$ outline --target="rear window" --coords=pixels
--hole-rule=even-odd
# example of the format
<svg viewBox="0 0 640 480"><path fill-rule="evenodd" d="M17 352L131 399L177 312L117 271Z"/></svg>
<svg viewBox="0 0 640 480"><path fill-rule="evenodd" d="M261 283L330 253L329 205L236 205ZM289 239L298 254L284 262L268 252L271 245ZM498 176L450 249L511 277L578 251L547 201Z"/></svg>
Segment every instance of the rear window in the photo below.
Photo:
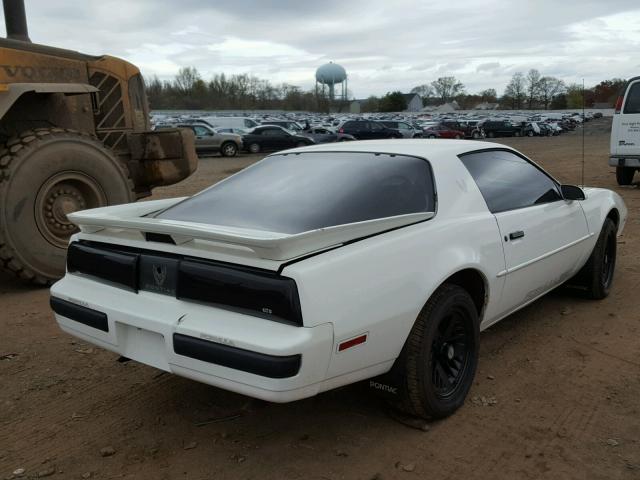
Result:
<svg viewBox="0 0 640 480"><path fill-rule="evenodd" d="M640 82L635 82L631 87L627 95L626 102L624 108L624 114L635 114L640 113Z"/></svg>
<svg viewBox="0 0 640 480"><path fill-rule="evenodd" d="M434 211L435 207L433 179L429 163L423 159L408 156L353 152L309 152L307 153L273 155L229 178L158 214L157 218L293 234L333 226L405 214Z"/></svg>

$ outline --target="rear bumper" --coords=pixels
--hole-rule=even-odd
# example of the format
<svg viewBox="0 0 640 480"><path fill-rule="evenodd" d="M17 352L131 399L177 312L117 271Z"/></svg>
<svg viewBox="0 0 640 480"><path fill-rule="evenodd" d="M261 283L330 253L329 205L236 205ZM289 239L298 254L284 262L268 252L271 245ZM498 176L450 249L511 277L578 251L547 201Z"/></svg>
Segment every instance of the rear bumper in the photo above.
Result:
<svg viewBox="0 0 640 480"><path fill-rule="evenodd" d="M631 167L640 168L640 157L634 157L614 156L610 156L609 161L609 166L624 167Z"/></svg>
<svg viewBox="0 0 640 480"><path fill-rule="evenodd" d="M287 402L315 395L325 379L333 346L333 327L328 323L311 328L292 326L200 304L181 301L174 298L149 292L129 292L68 273L64 278L53 286L51 303L58 323L63 330L77 337L136 361L182 376L238 393L274 402Z"/></svg>

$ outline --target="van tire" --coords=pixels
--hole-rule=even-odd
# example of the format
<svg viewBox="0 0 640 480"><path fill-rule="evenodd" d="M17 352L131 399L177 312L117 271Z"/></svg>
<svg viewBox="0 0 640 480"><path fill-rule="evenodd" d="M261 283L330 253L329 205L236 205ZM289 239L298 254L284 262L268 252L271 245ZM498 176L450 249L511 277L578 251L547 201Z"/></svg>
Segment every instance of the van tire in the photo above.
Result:
<svg viewBox="0 0 640 480"><path fill-rule="evenodd" d="M618 185L628 185L632 184L633 179L636 169L631 167L616 167L616 178Z"/></svg>

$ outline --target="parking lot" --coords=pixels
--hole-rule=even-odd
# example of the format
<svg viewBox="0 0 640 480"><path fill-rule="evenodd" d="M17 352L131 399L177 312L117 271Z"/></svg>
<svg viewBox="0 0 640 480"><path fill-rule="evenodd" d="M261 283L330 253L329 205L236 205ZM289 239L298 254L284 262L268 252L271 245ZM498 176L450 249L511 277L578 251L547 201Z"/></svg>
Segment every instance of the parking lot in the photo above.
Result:
<svg viewBox="0 0 640 480"><path fill-rule="evenodd" d="M408 428L392 419L381 402L362 385L354 385L291 404L268 404L167 374L134 362L118 363L117 356L73 339L59 330L48 307L48 291L22 285L3 273L0 279L0 478L145 479L264 479L515 478L640 479L640 315L637 299L640 283L640 188L617 186L613 171L608 165L610 119L601 118L585 124L585 184L613 189L622 195L630 211L626 229L619 241L618 262L612 294L601 302L587 301L574 292L558 290L483 333L477 379L465 406L451 418L430 425L428 431ZM533 158L564 183L581 183L582 138L580 129L557 137L499 139ZM210 157L202 159L195 175L177 185L158 189L153 198L186 195L197 191L261 159L257 154L232 158Z"/></svg>

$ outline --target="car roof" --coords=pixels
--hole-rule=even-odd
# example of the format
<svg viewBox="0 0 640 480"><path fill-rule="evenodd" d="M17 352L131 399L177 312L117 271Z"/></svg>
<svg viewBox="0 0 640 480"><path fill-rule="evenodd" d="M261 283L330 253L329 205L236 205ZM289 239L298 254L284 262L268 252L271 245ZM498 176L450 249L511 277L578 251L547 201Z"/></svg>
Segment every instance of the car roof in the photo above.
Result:
<svg viewBox="0 0 640 480"><path fill-rule="evenodd" d="M441 156L455 156L473 151L500 148L516 151L507 146L491 142L467 140L429 139L394 139L392 140L363 140L356 142L341 142L337 144L321 144L287 150L279 153L322 152L368 152L385 153L423 157L432 162L437 162Z"/></svg>

